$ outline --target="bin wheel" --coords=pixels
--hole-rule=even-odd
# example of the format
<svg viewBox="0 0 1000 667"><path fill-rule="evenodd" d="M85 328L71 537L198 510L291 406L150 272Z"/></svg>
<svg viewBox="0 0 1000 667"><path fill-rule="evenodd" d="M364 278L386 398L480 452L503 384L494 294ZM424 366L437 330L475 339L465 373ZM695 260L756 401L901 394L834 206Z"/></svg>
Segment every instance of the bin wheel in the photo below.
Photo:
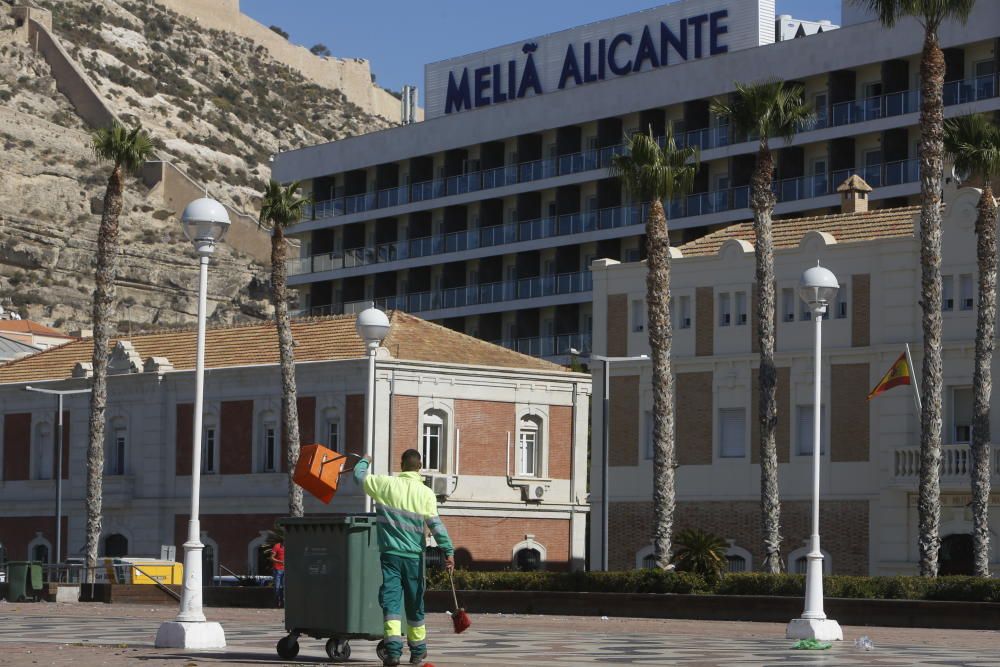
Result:
<svg viewBox="0 0 1000 667"><path fill-rule="evenodd" d="M335 662L347 662L351 654L351 649L349 641L342 641L335 638L330 638L326 644L326 651L329 658Z"/></svg>
<svg viewBox="0 0 1000 667"><path fill-rule="evenodd" d="M299 644L296 637L293 635L288 635L280 640L277 644L276 649L279 657L285 660L290 660L295 658L299 652Z"/></svg>
<svg viewBox="0 0 1000 667"><path fill-rule="evenodd" d="M378 658L384 662L388 656L388 652L385 641L384 639L379 641L376 647L376 651Z"/></svg>

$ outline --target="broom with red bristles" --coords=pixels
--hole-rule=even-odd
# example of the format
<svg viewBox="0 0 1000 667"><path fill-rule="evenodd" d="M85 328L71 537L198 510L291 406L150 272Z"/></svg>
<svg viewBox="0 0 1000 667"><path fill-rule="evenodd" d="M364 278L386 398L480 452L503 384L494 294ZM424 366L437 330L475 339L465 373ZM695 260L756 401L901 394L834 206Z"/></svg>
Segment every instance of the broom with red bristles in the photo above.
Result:
<svg viewBox="0 0 1000 667"><path fill-rule="evenodd" d="M451 613L455 633L460 634L466 630L471 626L471 621L467 613L464 608L459 607L453 576L450 570L448 572L453 594L454 605L454 609Z"/></svg>

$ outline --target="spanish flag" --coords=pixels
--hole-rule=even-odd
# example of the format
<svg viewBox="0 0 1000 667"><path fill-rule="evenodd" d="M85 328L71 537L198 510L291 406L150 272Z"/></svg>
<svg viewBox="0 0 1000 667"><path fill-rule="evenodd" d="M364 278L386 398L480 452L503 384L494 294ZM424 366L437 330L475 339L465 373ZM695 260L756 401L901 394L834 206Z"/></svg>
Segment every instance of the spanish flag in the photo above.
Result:
<svg viewBox="0 0 1000 667"><path fill-rule="evenodd" d="M897 386L911 384L911 370L908 362L906 353L904 351L868 395L869 400Z"/></svg>

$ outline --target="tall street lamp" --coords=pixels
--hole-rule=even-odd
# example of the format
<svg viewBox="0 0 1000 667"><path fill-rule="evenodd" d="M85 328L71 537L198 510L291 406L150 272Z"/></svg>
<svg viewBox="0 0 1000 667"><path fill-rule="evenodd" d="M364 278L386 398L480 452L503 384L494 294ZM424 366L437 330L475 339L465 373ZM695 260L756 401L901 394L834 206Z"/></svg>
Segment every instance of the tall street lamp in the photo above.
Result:
<svg viewBox="0 0 1000 667"><path fill-rule="evenodd" d="M801 618L793 619L787 626L786 637L790 639L843 640L843 633L837 621L827 618L824 612L823 587L823 557L820 546L819 521L819 507L821 444L821 344L822 321L840 286L836 276L817 262L817 266L809 268L803 273L799 283L799 296L810 308L815 325L814 382L812 528L810 551L807 555L807 569L805 595L805 608Z"/></svg>
<svg viewBox="0 0 1000 667"><path fill-rule="evenodd" d="M64 441L63 406L63 398L68 395L83 394L89 394L92 389L57 390L26 386L26 391L53 395L57 395L57 418L56 479L56 541L55 560L58 564L62 559L62 528L61 524L62 514L62 488L63 466L62 467Z"/></svg>
<svg viewBox="0 0 1000 667"><path fill-rule="evenodd" d="M366 399L365 434L365 452L368 457L373 457L374 441L374 398L376 359L376 354L381 342L388 335L390 324L387 314L373 305L359 314L356 320L356 330L360 338L365 342L368 359L368 371ZM364 509L366 513L372 510L371 499L364 493Z"/></svg>
<svg viewBox="0 0 1000 667"><path fill-rule="evenodd" d="M179 612L175 620L160 624L155 643L156 647L199 649L225 648L226 642L222 626L218 623L206 621L202 604L202 554L204 547L200 540L200 488L205 339L207 296L207 272L210 257L214 252L217 243L223 239L231 223L226 209L219 202L206 197L190 202L182 216L182 224L186 236L193 244L199 256L199 290L197 340L191 474L191 510L188 528L188 538L184 545L184 583Z"/></svg>
<svg viewBox="0 0 1000 667"><path fill-rule="evenodd" d="M626 356L613 357L591 353L588 358L603 362L602 443L602 469L601 534L601 553L600 570L605 571L609 570L608 555L608 541L609 509L608 486L609 455L610 375L610 368L613 363L641 361L649 359L648 355ZM578 356L579 352L572 348L568 351L571 355Z"/></svg>

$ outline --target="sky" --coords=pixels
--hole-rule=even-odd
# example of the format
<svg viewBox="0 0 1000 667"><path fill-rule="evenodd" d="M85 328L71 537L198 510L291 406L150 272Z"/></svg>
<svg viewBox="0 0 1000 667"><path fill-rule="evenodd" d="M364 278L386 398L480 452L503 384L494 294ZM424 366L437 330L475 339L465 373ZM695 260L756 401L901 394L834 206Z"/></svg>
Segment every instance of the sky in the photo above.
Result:
<svg viewBox="0 0 1000 667"><path fill-rule="evenodd" d="M308 47L322 43L337 57L358 57L368 59L380 86L399 91L405 83L423 87L423 68L425 64L664 4L666 0L280 0L241 0L242 11L265 25L277 25L288 33L291 41ZM810 20L831 19L836 25L840 18L841 0L777 0L777 13ZM735 2L751 2L755 0L731 0Z"/></svg>

